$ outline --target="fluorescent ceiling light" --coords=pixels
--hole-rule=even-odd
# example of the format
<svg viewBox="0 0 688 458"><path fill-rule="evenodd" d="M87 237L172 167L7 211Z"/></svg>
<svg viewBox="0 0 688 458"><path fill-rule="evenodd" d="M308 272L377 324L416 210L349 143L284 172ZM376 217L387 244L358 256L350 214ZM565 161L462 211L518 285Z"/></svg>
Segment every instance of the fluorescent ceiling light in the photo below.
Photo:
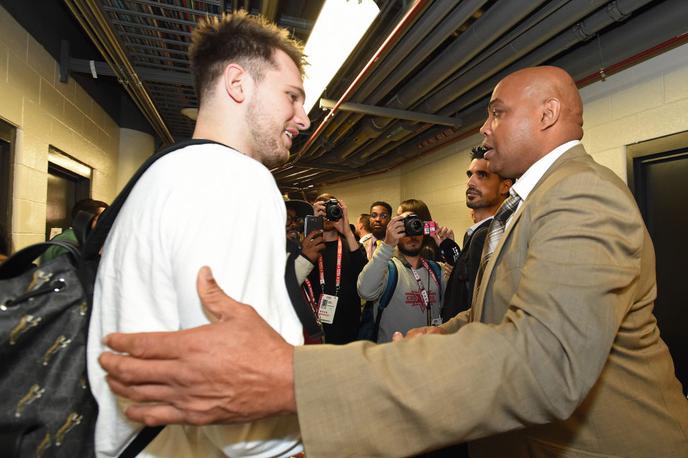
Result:
<svg viewBox="0 0 688 458"><path fill-rule="evenodd" d="M316 103L331 80L365 33L379 12L379 9L374 0L326 0L305 46L305 54L310 65L306 67L304 86L306 94L304 108L307 114Z"/></svg>

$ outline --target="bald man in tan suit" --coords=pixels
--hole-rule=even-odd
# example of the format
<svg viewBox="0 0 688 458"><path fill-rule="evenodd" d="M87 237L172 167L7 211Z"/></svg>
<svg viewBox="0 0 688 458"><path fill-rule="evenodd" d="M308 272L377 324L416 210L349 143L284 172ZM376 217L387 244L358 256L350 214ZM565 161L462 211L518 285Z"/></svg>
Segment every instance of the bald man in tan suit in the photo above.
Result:
<svg viewBox="0 0 688 458"><path fill-rule="evenodd" d="M162 404L133 406L126 413L133 419L153 424L170 422L201 423L243 420L297 410L307 457L376 456L406 456L468 440L471 457L688 457L688 402L681 391L667 347L661 339L652 310L656 295L655 262L652 244L633 199L624 183L612 172L594 162L578 141L582 138L582 103L572 78L559 68L541 67L521 70L505 78L494 90L482 132L492 172L521 178L512 188L516 211L506 219L506 230L480 272L472 309L437 328L421 328L386 346L358 343L341 347L323 346L292 348L262 322L250 307L233 302L219 291L206 270L200 276L199 289L208 308L220 317L219 323L177 334L110 336L110 347L139 357L104 354L100 363L111 373L111 389L136 401L156 401Z"/></svg>

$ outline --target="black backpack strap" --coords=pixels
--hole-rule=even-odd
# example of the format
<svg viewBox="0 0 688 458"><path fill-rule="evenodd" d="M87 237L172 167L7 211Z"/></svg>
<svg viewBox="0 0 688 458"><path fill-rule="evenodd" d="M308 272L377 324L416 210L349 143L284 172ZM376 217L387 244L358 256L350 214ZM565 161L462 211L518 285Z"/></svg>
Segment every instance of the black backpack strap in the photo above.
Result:
<svg viewBox="0 0 688 458"><path fill-rule="evenodd" d="M295 260L301 254L293 252L289 252L285 272L285 281L288 293L293 307L304 329L310 337L318 338L323 336L323 330L316 320L312 310L305 300L300 286L297 280L295 270Z"/></svg>
<svg viewBox="0 0 688 458"><path fill-rule="evenodd" d="M0 279L4 279L11 278L26 271L34 266L33 261L40 257L49 247L57 246L66 250L73 259L76 265L79 263L81 258L79 248L72 243L61 240L52 240L41 243L34 244L24 248L17 252L2 263L0 263Z"/></svg>
<svg viewBox="0 0 688 458"><path fill-rule="evenodd" d="M148 445L153 441L164 427L165 426L157 426L153 427L144 427L133 440L119 456L119 458L134 458Z"/></svg>
<svg viewBox="0 0 688 458"><path fill-rule="evenodd" d="M91 224L95 217L93 213L81 210L77 214L72 222L72 228L75 234L79 246L83 246L91 230Z"/></svg>
<svg viewBox="0 0 688 458"><path fill-rule="evenodd" d="M391 300L396 288L398 281L398 270L393 260L388 260L388 271L387 282L379 301L373 329L372 341L377 342L382 313Z"/></svg>
<svg viewBox="0 0 688 458"><path fill-rule="evenodd" d="M92 259L97 257L117 216L128 196L138 181L151 165L153 165L157 160L170 153L188 146L213 143L218 145L219 143L211 140L197 139L178 143L160 151L148 158L139 168L108 208L101 214L96 228L88 237L83 247L83 254L86 259Z"/></svg>

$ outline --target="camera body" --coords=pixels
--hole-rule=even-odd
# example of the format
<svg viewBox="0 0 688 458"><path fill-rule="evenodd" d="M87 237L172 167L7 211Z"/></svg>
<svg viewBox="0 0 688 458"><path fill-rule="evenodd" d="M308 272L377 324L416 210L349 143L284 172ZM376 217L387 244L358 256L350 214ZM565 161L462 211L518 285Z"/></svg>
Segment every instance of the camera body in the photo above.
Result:
<svg viewBox="0 0 688 458"><path fill-rule="evenodd" d="M403 220L405 235L408 236L415 236L424 234L424 223L418 215L414 213L410 213L412 214L407 215Z"/></svg>
<svg viewBox="0 0 688 458"><path fill-rule="evenodd" d="M416 213L412 213L407 215L403 220L405 235L407 236L430 235L434 234L437 230L437 224L433 221L423 221Z"/></svg>
<svg viewBox="0 0 688 458"><path fill-rule="evenodd" d="M324 202L325 210L325 218L330 221L339 221L343 216L343 211L337 199L330 199Z"/></svg>

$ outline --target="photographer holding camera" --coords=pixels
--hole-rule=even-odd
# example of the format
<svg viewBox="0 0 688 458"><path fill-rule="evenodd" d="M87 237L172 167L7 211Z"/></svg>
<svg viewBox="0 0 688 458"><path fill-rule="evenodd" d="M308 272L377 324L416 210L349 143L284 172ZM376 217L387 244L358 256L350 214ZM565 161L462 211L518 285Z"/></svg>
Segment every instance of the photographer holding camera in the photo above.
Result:
<svg viewBox="0 0 688 458"><path fill-rule="evenodd" d="M366 256L350 228L346 204L330 194L323 194L317 197L313 205L315 216L323 219L323 238L326 246L314 263L315 267L304 283L304 289L307 297L322 323L325 334L325 343L338 344L346 344L356 339L360 318L360 299L356 290L356 281L367 260Z"/></svg>
<svg viewBox="0 0 688 458"><path fill-rule="evenodd" d="M430 236L425 233L427 224L417 213L423 213L422 208L428 209L422 201L411 199L401 203L397 215L388 223L384 240L358 278L358 292L361 298L375 302L374 308L375 328L373 339L379 343L391 341L394 331L406 333L409 329L421 326L435 326L441 324L440 314L443 290L446 285L443 270L439 264L422 256L425 240Z"/></svg>

